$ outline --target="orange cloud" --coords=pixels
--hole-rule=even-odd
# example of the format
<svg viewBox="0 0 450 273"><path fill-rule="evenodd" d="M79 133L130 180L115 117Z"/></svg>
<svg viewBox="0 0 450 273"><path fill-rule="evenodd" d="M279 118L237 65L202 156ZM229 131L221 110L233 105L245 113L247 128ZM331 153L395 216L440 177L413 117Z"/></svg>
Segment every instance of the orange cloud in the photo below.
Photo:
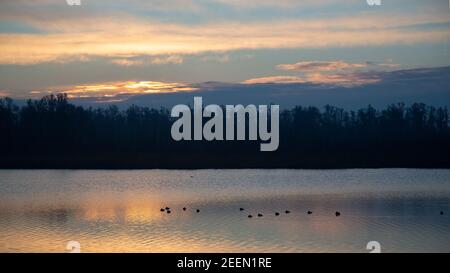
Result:
<svg viewBox="0 0 450 273"><path fill-rule="evenodd" d="M116 65L128 67L133 66L140 66L144 65L144 62L142 60L138 60L122 59L115 59L111 60L111 63Z"/></svg>
<svg viewBox="0 0 450 273"><path fill-rule="evenodd" d="M308 72L321 72L336 71L343 70L358 69L365 68L370 64L366 63L361 64L357 63L353 64L342 61L304 61L302 62L298 62L294 64L281 64L277 66L278 69L285 70L290 70Z"/></svg>
<svg viewBox="0 0 450 273"><path fill-rule="evenodd" d="M179 92L188 92L197 90L197 89L188 85L180 83L173 83L150 81L123 81L125 82L120 82L98 83L82 85L49 88L44 91L33 91L37 94L44 93L66 93L71 98L98 97L113 97L117 95L130 94L166 93Z"/></svg>
<svg viewBox="0 0 450 273"><path fill-rule="evenodd" d="M172 55L168 56L163 56L151 58L150 60L136 59L128 58L114 59L109 62L111 63L120 66L128 67L135 66L153 65L174 64L182 64L184 60L183 57L176 55Z"/></svg>
<svg viewBox="0 0 450 273"><path fill-rule="evenodd" d="M244 81L245 84L263 84L276 83L281 84L304 83L325 84L329 84L348 87L353 86L375 83L381 81L376 75L367 73L334 74L334 75L318 73L312 73L304 76L274 76L255 78Z"/></svg>
<svg viewBox="0 0 450 273"><path fill-rule="evenodd" d="M243 49L280 48L308 48L370 46L380 46L388 44L409 44L448 41L450 37L450 29L413 29L404 27L422 23L449 22L449 18L428 15L388 17L360 15L348 18L306 19L267 21L244 23L229 22L197 24L190 25L163 23L121 14L116 16L69 18L59 18L53 17L44 19L37 17L17 18L43 31L38 34L27 34L9 33L0 34L0 63L25 65L46 62L63 62L75 60L88 60L93 57L108 57L114 59L120 59L132 56L152 56L155 63L182 63L182 55L212 52L222 52Z"/></svg>
<svg viewBox="0 0 450 273"><path fill-rule="evenodd" d="M262 77L250 79L249 79L243 82L246 84L259 84L276 83L280 83L284 84L291 83L305 83L306 81L305 79L300 77L294 76L270 76L268 77Z"/></svg>
<svg viewBox="0 0 450 273"><path fill-rule="evenodd" d="M370 62L368 61L361 63L350 63L340 60L335 61L302 61L291 64L281 64L276 66L276 68L281 70L298 72L301 75L293 76L274 76L255 78L247 80L243 83L251 84L258 83L304 83L327 84L346 86L351 86L374 83L379 81L377 74L372 72L371 73L367 72L376 69L389 69L401 67L399 64L394 64L391 60L387 60L383 63Z"/></svg>

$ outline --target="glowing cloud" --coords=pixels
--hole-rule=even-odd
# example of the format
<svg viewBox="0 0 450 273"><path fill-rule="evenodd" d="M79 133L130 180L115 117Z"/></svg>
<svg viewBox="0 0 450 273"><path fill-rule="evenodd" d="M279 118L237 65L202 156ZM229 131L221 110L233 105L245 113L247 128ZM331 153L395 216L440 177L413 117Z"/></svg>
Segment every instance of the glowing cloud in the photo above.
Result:
<svg viewBox="0 0 450 273"><path fill-rule="evenodd" d="M134 66L140 66L144 65L144 62L142 60L138 60L120 59L114 59L110 61L112 62L111 63L119 66L123 66L127 67Z"/></svg>
<svg viewBox="0 0 450 273"><path fill-rule="evenodd" d="M284 84L295 83L306 83L305 79L295 76L270 76L268 77L262 77L250 79L249 79L243 82L246 84L259 84L278 83Z"/></svg>
<svg viewBox="0 0 450 273"><path fill-rule="evenodd" d="M342 61L306 61L302 62L298 62L294 64L281 64L277 66L278 69L283 70L290 70L306 72L324 72L344 70L358 69L365 68L369 65L368 63L356 64L349 63Z"/></svg>
<svg viewBox="0 0 450 273"><path fill-rule="evenodd" d="M304 76L274 76L255 78L244 81L245 84L269 84L274 83L281 84L304 83L322 84L344 86L348 87L353 86L375 83L381 81L376 74L368 73L360 73L338 74L332 74L312 73Z"/></svg>
<svg viewBox="0 0 450 273"><path fill-rule="evenodd" d="M348 17L262 21L241 23L233 22L186 24L165 23L128 15L106 16L87 16L76 18L62 18L50 14L44 19L38 16L9 16L11 20L28 24L42 32L40 33L0 33L0 64L34 64L44 62L61 62L94 57L108 57L114 59L121 59L127 56L153 56L152 64L183 63L183 58L179 55L213 52L222 52L243 49L280 48L314 48L337 47L397 45L448 41L450 37L450 29L442 28L427 29L423 28L410 28L418 24L449 23L449 18L424 14L413 18L400 15L395 17L359 15ZM119 65L128 63L120 60Z"/></svg>
<svg viewBox="0 0 450 273"><path fill-rule="evenodd" d="M66 93L71 98L98 97L113 97L119 95L134 95L138 94L161 93L186 92L195 91L196 88L180 83L171 83L151 81L127 81L123 82L99 83L91 84L60 87L55 87L45 91L47 93Z"/></svg>
<svg viewBox="0 0 450 273"><path fill-rule="evenodd" d="M276 66L277 69L287 71L293 71L298 73L301 75L291 76L274 76L255 78L244 81L244 83L250 84L279 83L303 83L330 84L344 86L353 86L374 83L380 81L376 73L368 71L380 70L385 71L389 69L401 67L400 65L392 62L392 60L388 60L384 63L379 63L366 61L362 63L350 63L340 60L335 61L302 61L292 64L281 64Z"/></svg>

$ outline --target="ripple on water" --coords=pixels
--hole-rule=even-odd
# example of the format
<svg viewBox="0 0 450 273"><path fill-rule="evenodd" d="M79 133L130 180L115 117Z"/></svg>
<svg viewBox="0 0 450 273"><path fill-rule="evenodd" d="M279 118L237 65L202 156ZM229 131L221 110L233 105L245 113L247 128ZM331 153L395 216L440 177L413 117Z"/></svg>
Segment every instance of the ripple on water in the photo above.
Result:
<svg viewBox="0 0 450 273"><path fill-rule="evenodd" d="M425 251L437 252L450 251L450 217L438 215L439 211L450 209L450 171L444 170L353 170L335 171L251 170L151 171L0 171L0 252L64 252L68 240L80 241L82 251L121 252L365 252L367 241L380 241L383 250L393 252L404 251L408 252ZM172 208L172 214L160 213L160 208L167 206ZM275 211L283 212L290 209L290 214L273 215ZM262 213L263 217L246 218L248 214L256 215ZM339 218L333 215L338 209L342 214ZM307 214L307 210L313 210L312 216ZM199 207L200 213L194 212ZM183 211L185 205L189 210Z"/></svg>

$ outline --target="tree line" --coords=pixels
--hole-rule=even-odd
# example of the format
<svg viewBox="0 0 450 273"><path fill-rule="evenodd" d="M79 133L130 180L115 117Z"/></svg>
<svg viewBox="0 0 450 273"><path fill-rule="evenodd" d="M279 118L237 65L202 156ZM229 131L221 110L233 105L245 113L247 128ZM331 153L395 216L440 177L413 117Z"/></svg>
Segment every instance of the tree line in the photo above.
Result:
<svg viewBox="0 0 450 273"><path fill-rule="evenodd" d="M259 141L173 141L170 132L173 121L167 108L155 109L133 105L123 110L114 105L106 107L88 108L71 104L65 94L45 96L39 100L28 100L26 104L20 107L10 98L0 99L0 168L219 168L333 168L398 167L449 168L450 164L450 143L449 116L447 108L438 108L420 103L416 103L408 106L402 103L393 104L379 111L370 105L354 112L328 105L323 108L298 106L280 113L280 144L277 152L259 152Z"/></svg>

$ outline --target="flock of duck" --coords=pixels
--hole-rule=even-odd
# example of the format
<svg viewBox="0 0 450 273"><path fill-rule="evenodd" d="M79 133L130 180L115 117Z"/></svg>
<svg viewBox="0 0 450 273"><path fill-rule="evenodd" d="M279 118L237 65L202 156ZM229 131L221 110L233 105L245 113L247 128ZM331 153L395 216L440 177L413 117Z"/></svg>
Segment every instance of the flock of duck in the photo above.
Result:
<svg viewBox="0 0 450 273"><path fill-rule="evenodd" d="M172 213L171 212L171 208L170 207L166 207L160 209L161 212L165 212L168 214ZM338 211L336 211L335 214L336 217L338 217L342 214ZM289 210L285 210L284 214L289 214L292 212ZM258 212L257 217L263 217L263 214ZM280 212L275 212L274 214L275 216L279 216L280 214ZM313 212L309 210L307 212L308 215L311 215ZM253 216L252 214L248 214L248 218L253 218ZM195 209L196 213L200 213L200 209ZM184 211L188 210L187 209L185 206L181 209ZM242 208L242 207L238 210L243 211L246 209ZM443 215L443 213L441 210L441 215Z"/></svg>
<svg viewBox="0 0 450 273"><path fill-rule="evenodd" d="M168 214L172 213L171 212L171 208L170 207L166 207L160 209L161 212L165 212ZM336 217L338 217L342 214L338 211L336 211L335 214ZM291 213L291 211L286 209L284 213L287 214ZM257 217L263 217L263 214L258 212ZM274 214L275 216L279 216L280 214L280 212L275 212ZM313 212L309 210L307 212L308 215L311 215ZM248 214L248 218L253 218L253 216L252 214ZM200 209L195 209L196 213L200 213ZM440 216L444 215L444 211L440 211ZM187 209L185 206L181 209L184 211L188 210ZM238 210L243 211L246 209L242 208L242 207Z"/></svg>
<svg viewBox="0 0 450 273"><path fill-rule="evenodd" d="M161 212L165 212L169 214L171 213L171 208L167 207L163 208L160 209ZM182 211L186 211L188 209L185 207L181 208L184 210ZM196 209L196 212L198 213L201 211L198 209Z"/></svg>
<svg viewBox="0 0 450 273"><path fill-rule="evenodd" d="M168 214L172 213L171 212L171 208L170 207L166 207L160 209L161 212L165 212ZM338 210L337 212L336 210L335 215L337 217L341 216L341 214ZM274 212L275 216L279 216L280 214L280 212ZM263 217L263 215L262 213L258 213L257 216L259 217ZM285 210L285 214L288 214L292 212L288 210ZM311 215L313 212L309 210L307 212L308 215ZM252 214L248 214L248 218L253 218L253 216ZM196 213L200 213L200 209L195 209ZM444 211L440 211L440 215L442 216L444 215ZM188 210L187 209L185 206L181 209L184 211ZM242 208L242 207L238 210L243 211L246 209ZM192 178L193 178L193 176L189 176Z"/></svg>

